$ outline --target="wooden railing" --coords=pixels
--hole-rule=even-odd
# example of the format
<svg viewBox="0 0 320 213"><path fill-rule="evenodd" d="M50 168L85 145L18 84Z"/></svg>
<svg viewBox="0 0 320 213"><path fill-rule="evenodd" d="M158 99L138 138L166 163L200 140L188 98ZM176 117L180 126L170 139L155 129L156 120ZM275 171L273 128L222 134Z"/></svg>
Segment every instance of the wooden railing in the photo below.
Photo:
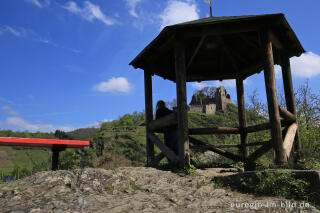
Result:
<svg viewBox="0 0 320 213"><path fill-rule="evenodd" d="M249 143L245 144L226 144L212 145L201 141L193 137L189 137L190 142L194 148L209 150L231 159L235 161L254 161L267 152L273 147L272 141L256 142ZM242 130L238 127L224 127L202 128L188 128L188 135L232 134L241 134L241 132L250 133L272 129L272 125L268 123L259 124L245 127ZM283 147L285 151L288 159L292 148L295 136L297 129L296 116L285 109L279 106L280 115L283 119L281 121L281 126L286 127L283 131L284 138L283 141ZM148 128L153 132L160 132L163 128L177 124L177 114L173 113L156 120L150 121ZM157 163L166 155L171 161L176 162L178 161L178 157L171 149L164 145L156 135L152 133L148 133L148 138L162 151L156 158ZM257 149L246 158L221 149L222 148L234 148L243 149L252 146L262 146Z"/></svg>

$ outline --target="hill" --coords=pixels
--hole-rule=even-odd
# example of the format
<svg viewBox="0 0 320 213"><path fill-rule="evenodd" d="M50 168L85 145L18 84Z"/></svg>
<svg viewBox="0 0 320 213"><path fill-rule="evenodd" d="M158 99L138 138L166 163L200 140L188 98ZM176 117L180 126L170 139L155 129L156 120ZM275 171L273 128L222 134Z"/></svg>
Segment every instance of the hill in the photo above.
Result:
<svg viewBox="0 0 320 213"><path fill-rule="evenodd" d="M90 166L105 168L112 168L120 166L140 166L145 164L146 160L146 145L145 138L146 138L144 122L144 113L135 112L132 114L127 114L116 120L103 123L101 127L91 139L91 150L82 151L82 157L75 161L66 163L66 165L72 165L77 162L88 161ZM214 115L207 114L189 111L189 128L212 127L227 126L234 127L238 126L238 120L237 107L232 104L228 104L225 112L218 112ZM240 144L240 137L237 135L201 135L203 136L195 136L201 140L215 145L224 144ZM248 110L248 124L254 124L258 122L265 122L265 118L252 111ZM253 142L269 137L264 131L250 136L249 140ZM219 165L228 164L230 167L233 162L223 158L216 161L221 163ZM62 158L68 160L70 155L74 155L71 150L69 153L63 155ZM158 134L159 138L163 139L163 134ZM237 152L236 148L231 148L231 151ZM160 152L156 147L156 153ZM85 154L89 152L89 157ZM194 152L194 156L198 157ZM92 155L94 151L95 156Z"/></svg>

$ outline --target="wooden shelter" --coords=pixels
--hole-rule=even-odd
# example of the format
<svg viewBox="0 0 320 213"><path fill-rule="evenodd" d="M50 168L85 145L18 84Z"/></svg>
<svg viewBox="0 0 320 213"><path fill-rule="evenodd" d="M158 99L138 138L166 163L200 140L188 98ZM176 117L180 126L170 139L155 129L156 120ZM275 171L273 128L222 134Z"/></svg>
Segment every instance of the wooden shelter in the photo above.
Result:
<svg viewBox="0 0 320 213"><path fill-rule="evenodd" d="M147 139L147 162L149 166L155 165L165 156L174 161L179 162L180 167L190 165L189 146L189 141L193 144L202 146L232 160L244 162L247 169L257 159L273 147L275 151L275 162L280 165L287 164L293 144L295 144L296 151L301 150L297 128L294 95L289 59L294 56L299 56L305 51L283 14L269 14L267 15L235 16L227 17L210 17L165 27L155 39L129 64L136 68L144 69L146 123ZM194 129L188 129L187 108L186 82L217 80L223 80L227 79L236 79L238 105L239 127L198 128ZM264 70L265 85L267 97L269 116L270 121L268 123L247 127L243 81L248 77ZM152 79L153 74L168 79L176 83L177 101L177 113L158 120L153 120ZM241 150L241 155L223 150L219 147L202 142L189 136L201 134L241 134L241 144L235 146ZM157 138L154 133L160 128L176 122L178 123L179 139L179 156L177 156ZM277 97L274 64L281 64L287 109L279 108ZM248 133L259 131L271 129L271 141L248 143ZM158 156L154 156L154 144L159 147L162 151ZM252 153L248 151L248 146L262 146Z"/></svg>

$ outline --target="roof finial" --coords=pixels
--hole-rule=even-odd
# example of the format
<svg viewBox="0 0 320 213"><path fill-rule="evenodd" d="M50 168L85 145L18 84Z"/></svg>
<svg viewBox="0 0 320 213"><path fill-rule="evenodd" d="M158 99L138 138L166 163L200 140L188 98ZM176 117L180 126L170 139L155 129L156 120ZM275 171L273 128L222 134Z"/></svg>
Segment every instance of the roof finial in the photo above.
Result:
<svg viewBox="0 0 320 213"><path fill-rule="evenodd" d="M209 3L210 7L210 17L212 17L212 0L203 0L208 3Z"/></svg>

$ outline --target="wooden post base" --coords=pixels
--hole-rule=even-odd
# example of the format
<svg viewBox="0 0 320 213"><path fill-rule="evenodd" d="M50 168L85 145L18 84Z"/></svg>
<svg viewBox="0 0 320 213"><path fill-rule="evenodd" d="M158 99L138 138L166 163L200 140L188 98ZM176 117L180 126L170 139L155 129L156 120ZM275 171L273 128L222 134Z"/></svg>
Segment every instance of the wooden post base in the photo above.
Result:
<svg viewBox="0 0 320 213"><path fill-rule="evenodd" d="M55 146L53 147L52 148L52 171L56 171L58 169L59 161L59 155L60 151L64 151L65 150L65 146Z"/></svg>

